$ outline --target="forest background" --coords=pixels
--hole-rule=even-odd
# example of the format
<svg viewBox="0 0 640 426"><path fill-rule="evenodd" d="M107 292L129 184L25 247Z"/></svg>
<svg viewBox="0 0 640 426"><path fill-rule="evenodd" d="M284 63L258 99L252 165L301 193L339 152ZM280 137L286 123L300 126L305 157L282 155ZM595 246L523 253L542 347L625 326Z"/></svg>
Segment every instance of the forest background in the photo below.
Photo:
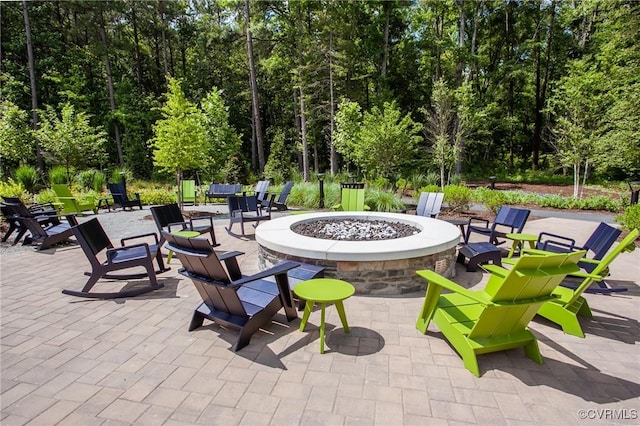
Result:
<svg viewBox="0 0 640 426"><path fill-rule="evenodd" d="M573 174L577 183L588 174L602 179L639 180L640 166L640 1L487 0L357 1L122 1L64 1L1 2L0 152L2 176L9 176L22 164L34 165L42 172L59 163L74 168L126 168L138 179L173 179L172 171L207 182L249 182L259 176L281 181L298 172L307 181L313 173L349 172L389 181L418 172L438 172L443 184L454 175L474 176L507 175L526 170ZM183 152L181 160L163 158L161 151L174 157Z"/></svg>

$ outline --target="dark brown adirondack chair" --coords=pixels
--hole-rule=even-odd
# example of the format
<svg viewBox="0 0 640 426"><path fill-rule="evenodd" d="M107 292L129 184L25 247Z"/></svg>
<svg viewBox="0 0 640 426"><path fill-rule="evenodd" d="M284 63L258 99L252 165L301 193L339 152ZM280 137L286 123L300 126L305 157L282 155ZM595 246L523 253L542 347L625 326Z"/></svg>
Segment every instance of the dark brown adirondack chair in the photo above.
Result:
<svg viewBox="0 0 640 426"><path fill-rule="evenodd" d="M137 193L134 194L135 199L130 199L127 194L126 187L123 183L109 183L108 185L109 191L114 200L114 204L121 207L125 211L127 207L133 209L134 206L138 206L142 211L142 205L139 194Z"/></svg>
<svg viewBox="0 0 640 426"><path fill-rule="evenodd" d="M258 225L260 221L271 220L271 209L273 205L276 194L266 195L264 203L260 203L257 195L229 196L227 199L230 223L227 229L228 233L233 234L232 229L234 223L240 223L241 231L241 235L245 237L244 222L255 222L254 227Z"/></svg>
<svg viewBox="0 0 640 426"><path fill-rule="evenodd" d="M10 211L13 219L18 223L19 237L27 230L31 233L23 239L23 245L33 244L34 243L39 244L39 249L41 250L49 248L54 245L67 241L73 234L71 229L77 222L75 215L71 214L65 215L66 222L60 221L60 216L48 215L34 215L29 210L21 201L19 204L13 204L5 203L5 211Z"/></svg>
<svg viewBox="0 0 640 426"><path fill-rule="evenodd" d="M167 241L167 247L175 253L185 267L179 272L192 280L203 301L194 312L189 328L189 332L202 326L205 318L227 327L239 329L239 336L231 348L236 351L249 344L251 336L261 328L269 324L276 313L283 308L288 321L297 318L297 311L294 304L288 280L287 271L297 267L298 263L289 261L281 263L265 271L249 276L242 276L236 257L243 254L237 251L225 252L218 254L204 238L186 238L166 233L164 237ZM274 276L275 282L266 279Z"/></svg>
<svg viewBox="0 0 640 426"><path fill-rule="evenodd" d="M21 239L28 229L21 225L20 221L13 217L32 217L43 226L60 224L57 211L52 203L35 204L28 207L21 201L19 197L6 196L2 196L4 202L0 204L0 208L5 221L9 226L9 228L3 237L1 241L5 242L14 231L17 231L17 235L13 242L14 245Z"/></svg>
<svg viewBox="0 0 640 426"><path fill-rule="evenodd" d="M161 235L161 242L164 242L162 236L165 231L170 232L181 231L185 230L197 232L201 234L209 233L211 239L211 243L214 247L219 245L216 241L214 230L213 220L211 216L204 216L196 217L185 220L177 203L151 207L150 209L155 222Z"/></svg>
<svg viewBox="0 0 640 426"><path fill-rule="evenodd" d="M160 247L157 234L153 233L139 235L122 239L121 246L115 249L96 217L72 228L74 234L91 265L93 271L84 274L89 275L89 279L81 291L63 289L62 294L89 298L108 299L134 296L146 293L163 287L163 284L157 282L156 273L153 266L154 257L159 265L159 272L166 271L160 251ZM100 278L127 280L144 277L149 276L150 285L117 292L107 292L99 293L90 291ZM146 273L118 275L108 274L111 272L135 267L142 267L146 269ZM125 241L147 238L153 237L155 243L151 244L144 242L125 246ZM97 256L104 252L105 261L101 260Z"/></svg>

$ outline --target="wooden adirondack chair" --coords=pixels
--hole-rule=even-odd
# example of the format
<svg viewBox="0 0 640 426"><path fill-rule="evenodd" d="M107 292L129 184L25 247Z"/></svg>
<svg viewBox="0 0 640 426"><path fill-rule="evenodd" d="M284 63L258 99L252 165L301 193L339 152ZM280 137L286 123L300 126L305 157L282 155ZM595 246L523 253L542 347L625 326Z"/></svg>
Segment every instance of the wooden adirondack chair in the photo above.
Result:
<svg viewBox="0 0 640 426"><path fill-rule="evenodd" d="M244 222L255 222L254 227L259 225L261 221L271 220L271 208L276 194L272 194L267 197L265 202L260 204L256 195L230 196L227 199L229 214L229 226L226 230L233 235L232 228L234 223L240 223L241 231L241 235L245 236Z"/></svg>
<svg viewBox="0 0 640 426"><path fill-rule="evenodd" d="M135 199L130 199L128 196L125 185L121 183L109 183L108 186L109 191L113 198L115 204L119 206L124 210L131 207L132 211L134 206L138 206L142 211L142 206L139 193L134 194Z"/></svg>
<svg viewBox="0 0 640 426"><path fill-rule="evenodd" d="M541 305L556 298L552 293L567 274L579 271L578 263L585 251L571 253L555 254L544 256L521 256L510 270L494 265L487 265L486 269L492 273L484 290L474 291L465 288L430 270L417 271L417 274L428 281L425 299L416 326L419 331L425 334L432 319L462 358L466 368L474 374L480 376L476 355L520 347L524 347L526 355L541 365L542 359L535 335L526 327ZM452 291L454 293L441 295L442 288Z"/></svg>
<svg viewBox="0 0 640 426"><path fill-rule="evenodd" d="M179 273L191 279L202 299L202 303L195 309L189 328L189 332L203 325L204 319L208 319L226 327L239 329L239 335L232 347L234 352L249 344L251 336L261 328L267 326L275 314L283 307L288 321L294 320L297 316L286 272L297 267L298 263L289 261L281 263L269 269L250 276L242 276L236 257L244 253L234 251L217 254L205 239L194 238L190 239L165 233L164 237L168 242L167 247L175 253L185 267ZM275 282L267 280L274 276Z"/></svg>
<svg viewBox="0 0 640 426"><path fill-rule="evenodd" d="M497 237L504 237L508 233L521 233L530 214L530 210L524 209L520 209L507 206L503 206L498 210L494 222L491 224L485 219L475 217L469 218L464 242L467 244L472 233L477 233L488 236L490 242L496 245L503 243L505 241L499 241Z"/></svg>
<svg viewBox="0 0 640 426"><path fill-rule="evenodd" d="M156 273L153 267L153 260L156 259L160 272L166 271L160 252L160 246L157 235L153 233L139 235L122 239L120 247L114 247L96 217L72 228L74 234L91 265L92 272L86 273L90 277L81 291L63 289L62 294L89 298L108 299L134 296L146 293L163 287L163 284L157 282ZM90 291L100 278L125 280L144 277L148 276L150 284L146 286L115 292L94 292ZM109 272L117 271L141 266L146 269L146 273L114 275ZM125 241L144 239L148 237L153 237L153 243L142 242L125 246Z"/></svg>
<svg viewBox="0 0 640 426"><path fill-rule="evenodd" d="M360 182L341 182L341 204L332 207L333 210L352 211L362 211L369 210L369 207L364 203L365 195L365 184Z"/></svg>
<svg viewBox="0 0 640 426"><path fill-rule="evenodd" d="M28 230L16 217L25 217L34 218L38 223L44 227L48 225L56 225L60 224L58 213L52 203L35 204L27 207L19 197L7 196L2 196L3 201L0 205L0 209L5 221L10 227L0 241L5 242L14 231L18 232L12 244L16 244Z"/></svg>
<svg viewBox="0 0 640 426"><path fill-rule="evenodd" d="M293 181L287 181L284 186L277 199L273 203L272 209L279 210L277 211L283 210L287 210L286 201L291 190L294 184Z"/></svg>
<svg viewBox="0 0 640 426"><path fill-rule="evenodd" d="M539 315L561 326L564 333L584 338L584 333L579 322L578 316L591 318L592 314L586 300L582 295L592 283L602 281L609 273L609 266L621 252L631 252L636 249L635 242L640 233L639 229L634 229L615 247L601 260L581 259L581 262L589 262L595 266L591 273L580 271L570 274L573 276L582 277L583 281L574 290L561 286L555 289L554 294L559 298L544 303L538 312ZM525 253L543 254L549 253L525 249Z"/></svg>
<svg viewBox="0 0 640 426"><path fill-rule="evenodd" d="M196 187L195 180L181 180L181 200L177 200L182 203L190 203L195 205L197 200L196 193Z"/></svg>
<svg viewBox="0 0 640 426"><path fill-rule="evenodd" d="M20 201L14 204L12 203L5 203L5 209L17 223L19 233L17 240L28 230L31 234L23 239L23 245L35 243L39 245L39 249L43 250L59 243L66 242L73 235L72 231L72 227L77 224L77 220L74 214L65 215L67 222L62 222L59 216L54 215L51 210L46 210L46 213L42 212L34 214Z"/></svg>
<svg viewBox="0 0 640 426"><path fill-rule="evenodd" d="M153 218L160 233L167 232L184 231L184 230L197 232L201 235L207 233L211 236L211 245L218 246L215 235L213 220L211 216L205 216L193 217L186 221L178 205L174 203L166 205L156 206L150 208Z"/></svg>
<svg viewBox="0 0 640 426"><path fill-rule="evenodd" d="M592 272L599 263L591 260L599 261L602 260L618 237L621 233L621 230L601 222L588 239L582 246L576 245L575 239L559 235L544 232L540 233L536 243L535 248L540 250L556 252L565 252L579 250L586 250L591 257L583 259L578 265L587 272ZM607 293L627 291L627 288L613 288L607 285L606 281L602 280L584 290L588 293ZM561 285L575 289L577 286L566 283Z"/></svg>
<svg viewBox="0 0 640 426"><path fill-rule="evenodd" d="M82 203L74 196L73 196L66 184L53 184L52 188L55 193L58 200L63 206L61 214L76 213L81 213L85 211L91 211L95 214L99 213L95 201L96 200L91 198L86 202Z"/></svg>
<svg viewBox="0 0 640 426"><path fill-rule="evenodd" d="M428 217L437 218L440 212L444 196L444 193L438 193L422 192L420 196L416 210L416 215Z"/></svg>

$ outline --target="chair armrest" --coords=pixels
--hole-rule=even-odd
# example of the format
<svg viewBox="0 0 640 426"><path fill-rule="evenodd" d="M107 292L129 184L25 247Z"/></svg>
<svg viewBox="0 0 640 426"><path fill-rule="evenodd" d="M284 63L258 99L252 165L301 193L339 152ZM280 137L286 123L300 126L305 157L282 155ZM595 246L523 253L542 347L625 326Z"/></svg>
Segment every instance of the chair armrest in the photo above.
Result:
<svg viewBox="0 0 640 426"><path fill-rule="evenodd" d="M185 221L181 222L177 222L169 223L167 226L167 230L168 228L169 232L172 232L172 229L170 229L174 226L180 226L182 230L186 229L190 224L188 221Z"/></svg>
<svg viewBox="0 0 640 426"><path fill-rule="evenodd" d="M250 276L246 276L239 279L233 281L233 286L240 286L245 283L254 281L268 277L277 275L282 274L286 274L290 270L295 268L299 266L299 263L291 261L286 261L278 264L273 267Z"/></svg>
<svg viewBox="0 0 640 426"><path fill-rule="evenodd" d="M501 278L504 278L510 271L500 266L496 265L488 264L487 264L480 266L484 269L492 274ZM511 264L515 264L515 260L514 262L508 262ZM505 263L505 260L501 261Z"/></svg>
<svg viewBox="0 0 640 426"><path fill-rule="evenodd" d="M553 245L562 248L566 248L569 252L581 248L575 247L575 241L574 239L555 234L545 232L541 232L539 235L538 240L536 245L538 248L541 244L544 251L549 243ZM543 237L550 237L546 241L542 241Z"/></svg>
<svg viewBox="0 0 640 426"><path fill-rule="evenodd" d="M442 287L446 289L462 295L482 304L487 306L494 305L492 301L488 299L485 293L483 292L472 291L463 287L456 283L430 270L420 270L415 272L423 278L427 280L429 284L431 284Z"/></svg>
<svg viewBox="0 0 640 426"><path fill-rule="evenodd" d="M121 246L125 248L125 241L147 237L153 236L156 244L159 242L158 237L156 233L145 233L147 234L142 234L124 238L121 239ZM131 246L126 246L129 247L133 247Z"/></svg>
<svg viewBox="0 0 640 426"><path fill-rule="evenodd" d="M467 226L479 226L474 224L474 220L476 223L480 222L485 225L484 226L485 228L489 228L489 221L485 219L478 217L473 216L468 219Z"/></svg>
<svg viewBox="0 0 640 426"><path fill-rule="evenodd" d="M190 219L190 223L192 230L194 226L194 221L202 221L204 220L209 221L210 224L213 228L213 218L210 216L202 216L198 217L195 217Z"/></svg>
<svg viewBox="0 0 640 426"><path fill-rule="evenodd" d="M239 251L238 251L216 252L219 260L224 261L225 261L230 258L234 258L241 255L243 255L246 253Z"/></svg>

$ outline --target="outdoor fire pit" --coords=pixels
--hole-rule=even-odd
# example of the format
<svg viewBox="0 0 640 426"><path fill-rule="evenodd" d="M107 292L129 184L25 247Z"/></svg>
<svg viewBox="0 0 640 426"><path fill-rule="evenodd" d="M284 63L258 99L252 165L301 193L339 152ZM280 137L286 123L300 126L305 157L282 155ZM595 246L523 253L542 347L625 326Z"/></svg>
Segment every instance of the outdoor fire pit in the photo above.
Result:
<svg viewBox="0 0 640 426"><path fill-rule="evenodd" d="M282 217L260 224L256 229L256 240L259 245L259 260L261 269L266 269L283 260L292 260L304 263L324 266L325 276L344 280L354 284L357 293L387 295L408 293L424 288L425 283L415 275L415 271L421 269L431 269L451 279L455 274L455 255L460 233L457 227L441 220L404 214L377 212L323 212ZM354 237L356 228L366 229L363 234ZM331 237L318 230L330 228ZM294 231L306 230L306 236ZM338 237L353 234L352 239Z"/></svg>

